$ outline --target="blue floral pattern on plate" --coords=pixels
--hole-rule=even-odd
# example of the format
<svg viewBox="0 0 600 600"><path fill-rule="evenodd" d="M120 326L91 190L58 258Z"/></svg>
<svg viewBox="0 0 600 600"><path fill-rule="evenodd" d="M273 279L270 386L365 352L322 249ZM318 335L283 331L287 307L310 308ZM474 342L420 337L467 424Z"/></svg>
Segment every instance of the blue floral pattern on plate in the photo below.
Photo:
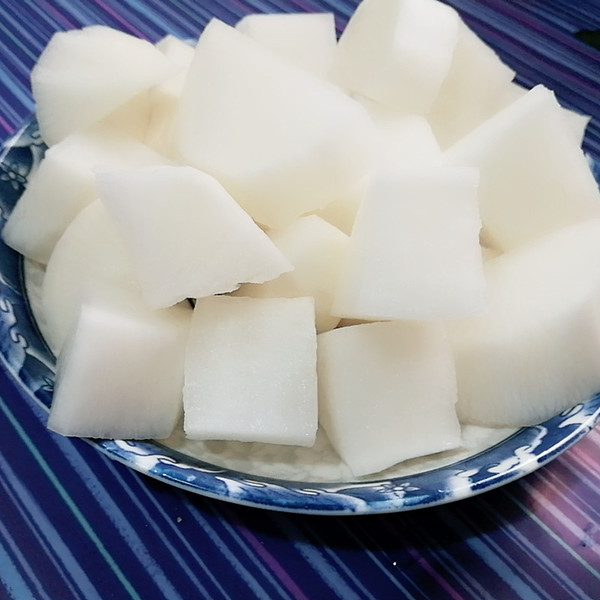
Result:
<svg viewBox="0 0 600 600"><path fill-rule="evenodd" d="M211 497L257 507L301 513L332 514L384 513L420 508L457 500L503 485L533 471L552 460L589 432L600 419L600 394L536 426L521 429L495 445L470 457L416 474L333 483L295 481L252 475L203 461L153 441L95 440L89 441L110 457L146 474L186 490ZM0 241L0 362L24 397L48 409L51 402L55 360L39 332L27 298L22 257ZM39 136L36 122L32 119L0 152L0 228L5 221L44 154L45 148ZM597 178L600 174L600 165L590 160L591 167Z"/></svg>

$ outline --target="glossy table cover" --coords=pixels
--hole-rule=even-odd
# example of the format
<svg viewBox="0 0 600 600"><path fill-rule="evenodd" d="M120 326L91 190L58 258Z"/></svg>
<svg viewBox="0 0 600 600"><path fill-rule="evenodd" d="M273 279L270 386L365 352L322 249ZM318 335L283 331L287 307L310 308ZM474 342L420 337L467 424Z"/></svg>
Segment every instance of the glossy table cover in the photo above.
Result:
<svg viewBox="0 0 600 600"><path fill-rule="evenodd" d="M325 517L288 514L243 507L190 494L151 479L105 457L85 441L65 439L45 430L46 412L23 399L4 373L0 373L0 597L20 600L115 599L276 598L299 599L476 599L480 600L573 598L595 600L600 598L600 432L598 428L547 466L518 481L476 497L443 506L395 514L348 517ZM155 41L168 32L183 37L197 36L212 14L232 24L247 12L287 10L334 10L341 29L356 3L348 1L258 0L170 0L0 0L0 141L5 141L30 116L33 106L27 80L31 66L54 31L101 22ZM563 102L594 116L585 139L585 150L600 157L600 52L575 33L600 28L600 6L591 0L574 3L564 0L448 0L519 74L519 81L528 87L539 81L553 88Z"/></svg>

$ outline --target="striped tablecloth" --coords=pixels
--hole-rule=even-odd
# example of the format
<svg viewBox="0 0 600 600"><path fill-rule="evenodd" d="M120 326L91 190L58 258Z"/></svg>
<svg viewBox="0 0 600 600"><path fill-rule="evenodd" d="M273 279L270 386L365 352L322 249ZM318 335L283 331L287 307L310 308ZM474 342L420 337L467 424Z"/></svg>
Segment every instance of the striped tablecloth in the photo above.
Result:
<svg viewBox="0 0 600 600"><path fill-rule="evenodd" d="M45 428L46 413L21 399L4 374L0 375L0 597L21 600L204 598L371 599L561 599L596 600L600 598L600 431L596 430L549 465L519 481L479 496L444 506L406 513L355 517L326 517L291 515L242 507L189 494L141 475L109 459L83 441L52 435ZM101 22L155 41L168 32L183 37L197 36L212 14L232 24L247 12L284 10L333 10L340 29L355 6L351 1L271 0L10 0L0 0L0 138L5 141L34 110L27 80L32 65L54 31ZM577 31L600 29L600 5L595 1L541 0L449 0L518 73L524 85L541 82L556 90L562 102L593 115L585 141L586 150L600 157L600 51L578 40Z"/></svg>

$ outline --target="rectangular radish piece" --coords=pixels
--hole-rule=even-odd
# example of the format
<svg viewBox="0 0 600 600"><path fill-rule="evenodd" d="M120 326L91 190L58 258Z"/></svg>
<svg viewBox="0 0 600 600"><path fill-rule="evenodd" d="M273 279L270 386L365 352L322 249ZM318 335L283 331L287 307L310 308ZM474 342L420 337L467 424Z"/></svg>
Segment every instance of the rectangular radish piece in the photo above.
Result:
<svg viewBox="0 0 600 600"><path fill-rule="evenodd" d="M184 354L191 312L184 304L160 311L152 311L132 301L126 293L110 304L96 302L84 304L72 335L67 341L58 359L56 385L47 427L63 435L102 438L159 439L168 437L181 414Z"/></svg>
<svg viewBox="0 0 600 600"><path fill-rule="evenodd" d="M217 296L198 300L195 307L186 359L184 394L184 427L187 437L194 439L215 439L273 443L289 445L310 446L314 443L317 426L316 338L313 299L308 297L260 299L240 297Z"/></svg>
<svg viewBox="0 0 600 600"><path fill-rule="evenodd" d="M261 283L276 277L293 267L290 263L243 209L239 206L218 181L209 175L191 167L181 166L163 166L159 167L134 169L122 172L99 173L98 186L101 199L131 255L145 300L153 309L169 306L188 298L196 298L233 291L243 282Z"/></svg>
<svg viewBox="0 0 600 600"><path fill-rule="evenodd" d="M587 399L600 390L600 223L600 219L592 219L563 228L488 261L485 268L490 307L482 317L448 323L449 338L455 354L459 399L456 407L462 421L487 426L527 426L539 423L576 404Z"/></svg>
<svg viewBox="0 0 600 600"><path fill-rule="evenodd" d="M337 316L375 320L398 319L447 319L479 314L485 307L485 284L479 240L480 223L477 202L478 171L468 168L434 168L411 172L391 171L375 176L358 212L351 236L347 261L342 273L331 311Z"/></svg>
<svg viewBox="0 0 600 600"><path fill-rule="evenodd" d="M318 336L318 362L320 421L334 447L356 476L377 472L404 460L457 447L460 443L460 426L455 412L456 390L454 364L443 326L437 323L381 322L347 327L326 332Z"/></svg>
<svg viewBox="0 0 600 600"><path fill-rule="evenodd" d="M255 220L269 227L283 226L298 216L325 206L339 196L349 192L368 174L371 165L373 126L364 108L338 88L279 57L245 35L214 18L200 36L182 94L174 143L184 161L216 177Z"/></svg>

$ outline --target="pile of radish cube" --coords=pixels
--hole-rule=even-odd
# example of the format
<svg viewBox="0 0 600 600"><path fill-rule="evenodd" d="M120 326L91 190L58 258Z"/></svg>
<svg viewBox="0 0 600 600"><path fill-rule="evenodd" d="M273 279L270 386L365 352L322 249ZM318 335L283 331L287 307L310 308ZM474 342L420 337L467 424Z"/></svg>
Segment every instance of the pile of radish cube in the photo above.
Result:
<svg viewBox="0 0 600 600"><path fill-rule="evenodd" d="M600 193L580 147L587 119L560 106L552 92L540 85L527 92L513 83L514 73L462 22L455 10L436 0L362 0L338 41L332 14L253 14L233 27L213 18L193 45L169 35L155 45L101 25L54 34L31 76L40 132L49 149L3 229L4 241L23 255L46 266L42 290L44 334L58 361L49 428L64 435L131 439L168 437L181 418L188 438L312 446L320 424L335 450L357 476L374 473L410 458L460 447L462 423L514 427L538 423L600 391Z"/></svg>

